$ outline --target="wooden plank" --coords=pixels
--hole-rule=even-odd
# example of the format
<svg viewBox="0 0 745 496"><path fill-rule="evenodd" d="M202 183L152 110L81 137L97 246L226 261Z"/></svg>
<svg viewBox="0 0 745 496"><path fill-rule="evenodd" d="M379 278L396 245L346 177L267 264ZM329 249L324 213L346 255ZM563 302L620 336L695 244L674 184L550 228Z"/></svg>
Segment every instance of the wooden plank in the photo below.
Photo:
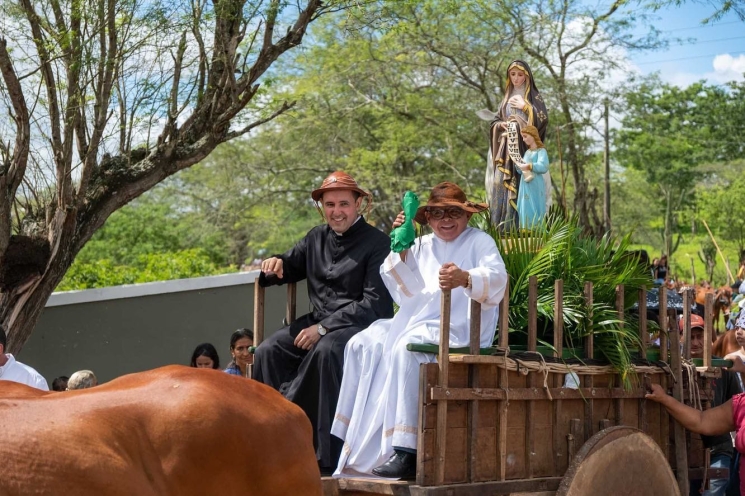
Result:
<svg viewBox="0 0 745 496"><path fill-rule="evenodd" d="M470 305L470 335L469 352L473 355L480 355L481 321L481 304L475 300L471 300Z"/></svg>
<svg viewBox="0 0 745 496"><path fill-rule="evenodd" d="M690 343L691 331L690 323L691 307L691 300L692 296L690 290L683 290L683 320L684 324L683 335L683 358L689 360L691 357Z"/></svg>
<svg viewBox="0 0 745 496"><path fill-rule="evenodd" d="M547 477L543 478L503 481L495 481L434 487L409 486L410 496L473 496L496 495L506 495L523 492L533 493L540 492L556 491L562 479L561 477Z"/></svg>
<svg viewBox="0 0 745 496"><path fill-rule="evenodd" d="M333 479L337 482L338 490L343 491L338 495L345 496L371 494L375 494L397 496L407 496L411 494L409 489L412 483L407 481L391 480L377 480L349 478Z"/></svg>
<svg viewBox="0 0 745 496"><path fill-rule="evenodd" d="M296 304L297 288L296 283L289 283L287 286L287 292L286 313L285 317L286 321L286 326L293 322L296 318Z"/></svg>
<svg viewBox="0 0 745 496"><path fill-rule="evenodd" d="M265 291L265 288L260 286L257 278L254 284L254 319L253 323L254 337L254 346L258 346L263 342L264 334Z"/></svg>
<svg viewBox="0 0 745 496"><path fill-rule="evenodd" d="M508 405L507 401L500 401L498 404L497 441L497 475L500 481L506 480L507 456L507 409ZM508 347L509 339L509 297L510 289L509 280L507 280L504 295L500 303L498 347L506 349ZM508 372L505 368L497 368L498 380L498 384L500 388L507 388L508 382L507 376Z"/></svg>
<svg viewBox="0 0 745 496"><path fill-rule="evenodd" d="M685 495L689 494L688 467L686 435L685 430L681 424L673 419L674 427L675 454L676 464L676 476L681 494ZM673 387L673 395L678 401L682 401L683 392L682 375L682 369L680 347L675 343L671 343L671 366L675 380ZM686 290L684 294L684 306L688 308L688 312L690 315L689 294Z"/></svg>
<svg viewBox="0 0 745 496"><path fill-rule="evenodd" d="M517 401L526 401L549 400L548 391L554 401L561 400L571 400L612 399L616 398L629 399L637 399L645 397L646 391L645 387L635 388L628 391L621 387L613 388L604 387L600 388L552 388L546 389L537 387L525 388L511 387L507 390L503 388L456 388L452 387L446 388L436 386L431 388L429 399L436 401L504 400Z"/></svg>
<svg viewBox="0 0 745 496"><path fill-rule="evenodd" d="M593 287L592 282L587 281L584 288L585 303L588 308L588 317L589 321L587 325L591 332L585 336L585 357L590 358L594 358L594 337L592 332L593 324L593 313L592 309L593 305ZM585 440L589 439L593 434L594 401L590 397L585 400L584 437ZM594 380L593 376L589 375L584 377L583 382L583 386L590 389L594 389Z"/></svg>
<svg viewBox="0 0 745 496"><path fill-rule="evenodd" d="M576 452L583 443L582 435L581 432L580 419L574 418L570 420L569 434L567 436L567 442L568 462L571 464L572 461Z"/></svg>
<svg viewBox="0 0 745 496"><path fill-rule="evenodd" d="M429 390L435 383L437 372L437 364L432 363L420 364L419 387L419 415L417 445L417 469L416 482L420 485L432 485L434 482L434 474L432 462L433 429L427 428L428 395Z"/></svg>
<svg viewBox="0 0 745 496"><path fill-rule="evenodd" d="M615 290L616 294L615 308L618 316L618 320L621 322L621 326L623 326L625 310L625 301L624 293L625 289L624 285L617 285ZM614 425L623 425L623 402L621 398L617 398L613 400L614 420Z"/></svg>
<svg viewBox="0 0 745 496"><path fill-rule="evenodd" d="M639 357L646 359L646 353L648 337L647 315L646 294L646 290L645 286L641 286L639 290L638 313L639 311L639 338L640 342ZM665 287L661 287L663 292Z"/></svg>
<svg viewBox="0 0 745 496"><path fill-rule="evenodd" d="M555 281L554 288L554 296L555 300L554 313L554 329L553 327L554 335L553 344L555 349L554 356L561 359L563 350L563 280L559 279Z"/></svg>
<svg viewBox="0 0 745 496"><path fill-rule="evenodd" d="M450 355L450 363L467 364L477 363L482 364L487 364L502 365L505 361L504 356L494 355L482 355L478 356L474 355L459 355ZM731 361L721 361L721 367L727 366L731 366ZM662 374L666 372L660 367L659 372L651 371L650 373L654 374L658 373ZM707 370L703 367L696 367L702 371ZM717 363L715 360L714 364L716 368Z"/></svg>
<svg viewBox="0 0 745 496"><path fill-rule="evenodd" d="M442 290L441 304L440 347L438 361L439 372L438 377L438 386L448 388L450 326L451 296L451 290ZM444 401L440 401L437 405L437 416L436 439L435 450L436 454L435 475L435 485L444 484L445 478L446 448L447 421L448 411L448 403Z"/></svg>
<svg viewBox="0 0 745 496"><path fill-rule="evenodd" d="M711 367L712 353L711 354L713 329L713 310L714 296L711 292L706 294L705 304L704 321L705 321L704 334L703 361L703 366L707 369Z"/></svg>
<svg viewBox="0 0 745 496"><path fill-rule="evenodd" d="M440 348L438 344L418 343L409 343L405 346L407 350L412 352L431 353L429 354L439 355L439 350ZM470 345L467 347L449 347L449 353L451 356L451 363L452 361L452 355L457 354L467 354L471 353ZM481 348L477 354L488 356L494 355L498 348L496 347L489 347L487 348Z"/></svg>
<svg viewBox="0 0 745 496"><path fill-rule="evenodd" d="M467 475L466 480L469 482L475 482L478 472L479 455L478 446L479 408L479 404L477 400L473 400L468 402L468 423L467 446L466 448L468 460L467 465ZM470 311L470 350L472 354L478 355L480 351L481 313L481 304L475 300L471 300ZM471 388L479 388L479 366L475 364L468 366L468 386Z"/></svg>
<svg viewBox="0 0 745 496"><path fill-rule="evenodd" d="M639 289L638 295L639 327L639 357L646 360L647 354L646 352L649 338L648 330L646 296L646 287L642 285ZM649 434L649 428L648 424L646 398L644 397L639 399L638 404L639 429L648 434ZM645 386L649 379L646 375L642 377L642 385ZM666 292L664 285L660 287L660 292Z"/></svg>
<svg viewBox="0 0 745 496"><path fill-rule="evenodd" d="M669 311L667 308L667 289L660 291L659 298L660 308L659 313L660 335L660 359L667 363L669 359L669 342L673 342L676 346L678 342L668 338L669 326ZM660 435L661 447L667 460L670 460L671 454L669 416L666 411L660 405ZM660 384L664 391L668 392L668 380L667 373L660 378Z"/></svg>
<svg viewBox="0 0 745 496"><path fill-rule="evenodd" d="M639 398L638 404L638 408L640 424L640 430L641 430L649 435L649 430L647 412L647 405L646 396ZM648 377L645 373L641 378L643 388L641 389L646 390L646 384L649 380Z"/></svg>
<svg viewBox="0 0 745 496"><path fill-rule="evenodd" d="M509 280L506 283L504 295L499 307L499 325L498 346L501 348L507 348L508 344L509 324L509 293L510 289Z"/></svg>
<svg viewBox="0 0 745 496"><path fill-rule="evenodd" d="M498 401L497 442L497 473L499 480L503 481L506 479L507 457L507 413L508 403L506 400ZM506 390L508 386L508 373L507 368L497 368L498 380L498 385L500 389Z"/></svg>
<svg viewBox="0 0 745 496"><path fill-rule="evenodd" d="M537 347L537 312L538 284L536 276L529 276L528 297L528 332L527 351L536 351Z"/></svg>
<svg viewBox="0 0 745 496"><path fill-rule="evenodd" d="M531 352L535 352L537 348L537 314L538 282L536 276L530 276L528 290L528 330L527 351ZM533 478L534 473L533 460L535 453L535 431L533 428L535 421L535 406L533 401L528 401L526 408L526 414L527 426L525 430L525 472L527 478ZM527 384L528 388L532 388L536 387L537 373L528 373Z"/></svg>
<svg viewBox="0 0 745 496"><path fill-rule="evenodd" d="M561 434L560 424L562 415L562 402L555 400L552 404L552 441L554 469L555 474L561 473L566 462L565 455L565 444ZM555 350L554 357L561 358L563 351L563 280L559 279L554 282L554 314L553 343ZM554 380L552 384L554 388L563 388L564 374L552 374Z"/></svg>

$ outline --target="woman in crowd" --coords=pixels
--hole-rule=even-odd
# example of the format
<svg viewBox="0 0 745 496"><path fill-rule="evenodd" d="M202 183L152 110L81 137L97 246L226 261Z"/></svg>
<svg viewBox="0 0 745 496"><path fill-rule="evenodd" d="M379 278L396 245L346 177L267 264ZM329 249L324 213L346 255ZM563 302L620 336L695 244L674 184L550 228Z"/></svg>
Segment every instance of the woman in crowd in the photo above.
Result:
<svg viewBox="0 0 745 496"><path fill-rule="evenodd" d="M230 374L247 377L247 373L248 365L252 365L254 356L251 350L253 343L254 336L252 331L248 329L243 328L237 330L231 335L230 344L230 351L232 359L224 371Z"/></svg>
<svg viewBox="0 0 745 496"><path fill-rule="evenodd" d="M210 343L202 343L196 347L192 355L190 365L191 367L200 368L220 369L220 362L218 354L214 346Z"/></svg>

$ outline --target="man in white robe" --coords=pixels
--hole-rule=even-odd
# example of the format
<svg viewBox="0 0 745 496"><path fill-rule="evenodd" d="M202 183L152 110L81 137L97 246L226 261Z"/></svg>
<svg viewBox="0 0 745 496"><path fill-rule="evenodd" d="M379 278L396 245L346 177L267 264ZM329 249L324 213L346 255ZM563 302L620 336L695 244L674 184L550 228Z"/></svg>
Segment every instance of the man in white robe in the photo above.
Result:
<svg viewBox="0 0 745 496"><path fill-rule="evenodd" d="M504 294L507 278L505 267L494 240L483 231L467 226L472 213L486 210L486 205L469 202L458 185L446 182L435 186L426 206L420 207L414 220L432 227L433 233L419 238L412 247L399 253L390 253L380 269L384 283L400 308L393 318L378 320L346 344L343 380L331 433L345 441L335 477L373 475L395 478L408 478L415 475L418 420L419 364L437 361L435 355L406 351L407 343L439 343L441 290L452 289L450 347L468 346L470 298L482 303L480 347L491 346L498 321L498 306ZM393 224L394 229L406 221L402 211Z"/></svg>
<svg viewBox="0 0 745 496"><path fill-rule="evenodd" d="M4 328L0 325L0 380L5 380L23 384L45 391L49 390L48 385L44 377L31 367L17 361L13 355L5 352L7 344L7 335Z"/></svg>

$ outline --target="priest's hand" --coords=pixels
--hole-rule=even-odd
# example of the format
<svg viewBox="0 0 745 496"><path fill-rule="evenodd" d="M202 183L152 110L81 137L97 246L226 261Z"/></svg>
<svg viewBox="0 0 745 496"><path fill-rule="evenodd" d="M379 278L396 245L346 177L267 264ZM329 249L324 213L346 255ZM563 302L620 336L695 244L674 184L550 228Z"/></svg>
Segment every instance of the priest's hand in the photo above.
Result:
<svg viewBox="0 0 745 496"><path fill-rule="evenodd" d="M283 260L277 257L273 257L267 259L262 262L261 267L261 271L268 275L276 275L279 279L283 279Z"/></svg>
<svg viewBox="0 0 745 496"><path fill-rule="evenodd" d="M404 224L405 220L406 222L406 217L404 212L403 210L399 212L399 213L394 221L392 225L392 228L397 228Z"/></svg>
<svg viewBox="0 0 745 496"><path fill-rule="evenodd" d="M318 332L318 328L317 323L307 328L302 329L294 341L294 345L299 348L305 350L309 350L320 340L322 336Z"/></svg>
<svg viewBox="0 0 745 496"><path fill-rule="evenodd" d="M406 217L404 212L402 209L392 224L392 229L398 228L406 222ZM408 249L399 252L402 261L405 262L408 251ZM413 223L413 219L410 221Z"/></svg>
<svg viewBox="0 0 745 496"><path fill-rule="evenodd" d="M468 272L460 269L453 263L449 262L444 264L443 264L439 271L439 283L440 289L447 290L451 290L460 287L466 287L468 284Z"/></svg>

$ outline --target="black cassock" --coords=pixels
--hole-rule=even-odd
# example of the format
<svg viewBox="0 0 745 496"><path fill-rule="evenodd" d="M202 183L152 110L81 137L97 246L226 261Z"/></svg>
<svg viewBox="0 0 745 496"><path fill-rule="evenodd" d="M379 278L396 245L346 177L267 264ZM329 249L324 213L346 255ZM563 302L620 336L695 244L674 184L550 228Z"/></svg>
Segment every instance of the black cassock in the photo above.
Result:
<svg viewBox="0 0 745 496"><path fill-rule="evenodd" d="M379 269L390 250L390 238L361 218L342 235L337 235L327 224L313 228L301 241L285 254L277 256L283 260L283 279L261 273L258 284L265 286L290 283L307 279L308 294L313 310L276 332L256 349L253 378L278 390L289 400L300 406L308 416L313 426L316 452L320 467L335 468L342 445L330 435L342 379L344 348L349 339L376 320L393 316L392 299L380 277ZM308 352L294 346L294 340L301 330L319 322L329 331Z"/></svg>

